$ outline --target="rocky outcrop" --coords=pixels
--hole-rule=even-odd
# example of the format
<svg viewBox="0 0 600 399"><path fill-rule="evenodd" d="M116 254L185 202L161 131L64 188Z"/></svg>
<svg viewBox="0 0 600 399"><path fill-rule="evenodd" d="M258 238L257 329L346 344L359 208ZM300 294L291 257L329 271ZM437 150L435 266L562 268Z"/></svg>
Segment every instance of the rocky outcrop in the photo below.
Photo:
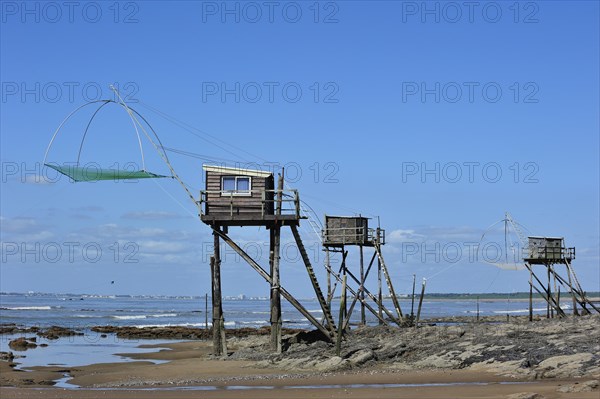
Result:
<svg viewBox="0 0 600 399"><path fill-rule="evenodd" d="M600 381L596 380L590 380L585 382L568 385L560 387L556 390L559 392L568 393L589 392L596 391L600 390Z"/></svg>
<svg viewBox="0 0 600 399"><path fill-rule="evenodd" d="M516 319L509 323L473 323L445 326L424 326L418 329L379 326L358 328L347 334L344 339L340 356L336 356L334 344L306 334L286 337L286 351L280 355L271 353L266 342L235 349L230 358L252 360L262 367L276 366L291 371L316 369L320 371L335 371L367 368L375 365L398 369L430 368L483 370L510 378L529 379L550 379L600 376L600 316L586 316L561 319L541 320L532 323Z"/></svg>
<svg viewBox="0 0 600 399"><path fill-rule="evenodd" d="M28 349L32 349L37 347L37 344L35 342L35 337L31 338L30 338L21 337L16 339L9 342L8 346L12 349L16 351L25 351Z"/></svg>
<svg viewBox="0 0 600 399"><path fill-rule="evenodd" d="M82 332L73 330L71 329L57 326L54 326L38 332L37 335L46 339L51 340L55 340L61 337L80 336L84 335Z"/></svg>

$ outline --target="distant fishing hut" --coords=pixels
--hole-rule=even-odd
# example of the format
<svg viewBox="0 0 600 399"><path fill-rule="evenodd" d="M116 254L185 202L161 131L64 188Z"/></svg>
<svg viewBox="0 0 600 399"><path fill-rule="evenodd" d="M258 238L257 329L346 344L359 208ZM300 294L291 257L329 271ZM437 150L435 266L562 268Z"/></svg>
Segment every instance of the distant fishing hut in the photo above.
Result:
<svg viewBox="0 0 600 399"><path fill-rule="evenodd" d="M324 228L322 232L322 243L326 253L326 265L328 285L328 303L332 300L337 282L332 289L331 284L331 275L341 282L340 274L347 277L357 285L355 289L349 284L347 288L353 297L349 310L345 307L347 303L346 298L341 299L344 307L341 311L342 317L338 322L346 329L349 324L352 313L357 302L360 302L361 312L361 324L366 324L366 310L370 311L382 324L389 324L389 319L401 326L403 315L393 285L390 275L382 254L382 247L385 243L385 230L378 227L374 229L369 227L369 218L361 216L336 216L326 215ZM347 246L357 246L359 250L359 269L357 275L351 271L349 266ZM366 280L374 264L377 259L378 286L377 295L373 294L365 285ZM396 314L387 309L383 304L382 285L382 272L395 310ZM337 273L331 265L331 252L341 253L341 263ZM374 250L365 272L364 253L364 247ZM376 308L372 307L369 300L373 302Z"/></svg>
<svg viewBox="0 0 600 399"><path fill-rule="evenodd" d="M523 259L530 274L529 319L533 319L533 303L532 299L533 289L547 302L547 318L566 315L560 304L560 286L566 288L572 300L573 314L579 314L577 306L581 306L582 314L590 314L592 309L600 313L600 309L591 302L586 296L573 269L572 262L575 257L575 247L566 247L563 237L553 237L529 236L527 249ZM546 283L535 273L533 266L543 266L547 279ZM565 265L566 277L557 272L556 265Z"/></svg>

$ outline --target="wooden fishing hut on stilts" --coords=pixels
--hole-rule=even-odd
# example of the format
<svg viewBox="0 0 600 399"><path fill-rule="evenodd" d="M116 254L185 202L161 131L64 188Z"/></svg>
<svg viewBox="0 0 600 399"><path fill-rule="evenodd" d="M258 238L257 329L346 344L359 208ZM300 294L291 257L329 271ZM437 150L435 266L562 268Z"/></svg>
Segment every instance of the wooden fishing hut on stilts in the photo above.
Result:
<svg viewBox="0 0 600 399"><path fill-rule="evenodd" d="M260 275L270 285L271 333L271 349L278 353L282 351L282 335L281 296L293 306L328 339L334 341L336 334L336 327L331 314L330 307L322 292L298 230L301 218L301 212L299 194L297 190L284 190L284 177L283 172L278 176L276 188L274 174L266 171L205 165L203 169L205 173L205 189L200 194L200 219L212 228L214 239L214 253L211 259L213 332L214 354L219 356L227 354L222 304L220 240L226 243ZM286 227L290 228L324 316L322 321L318 320L291 294L281 284L280 262L281 230ZM268 270L262 266L242 249L229 234L230 227L263 226L269 231L269 243L270 253Z"/></svg>
<svg viewBox="0 0 600 399"><path fill-rule="evenodd" d="M353 311L357 302L359 302L361 311L360 320L361 324L366 324L366 314L367 310L377 318L380 324L389 325L390 321L400 326L404 323L403 314L393 286L390 274L382 254L382 247L385 243L385 230L378 228L369 228L369 219L361 216L330 216L326 215L324 228L322 232L322 241L326 254L325 267L327 271L328 291L328 304L331 304L338 282L349 281L342 293L339 325L340 324L342 332L348 328ZM358 273L350 271L347 246L357 246L359 250L359 268ZM374 264L377 259L378 286L377 294L373 294L365 285L368 276ZM386 307L383 302L382 283L382 276L388 288L388 292L395 310L395 314ZM341 261L337 272L331 264L331 253L337 253L341 255ZM365 272L364 263L364 256L365 248L373 248L373 253ZM346 296L346 291L350 293L352 298L349 308L345 307L348 303ZM332 288L331 281L332 276L336 280Z"/></svg>

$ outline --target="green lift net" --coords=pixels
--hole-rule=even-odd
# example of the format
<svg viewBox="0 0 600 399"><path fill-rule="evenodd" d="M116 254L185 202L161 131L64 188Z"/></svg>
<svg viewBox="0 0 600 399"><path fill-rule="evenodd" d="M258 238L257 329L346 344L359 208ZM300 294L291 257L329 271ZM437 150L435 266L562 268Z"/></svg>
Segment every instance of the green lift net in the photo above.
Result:
<svg viewBox="0 0 600 399"><path fill-rule="evenodd" d="M166 178L172 176L159 175L143 170L135 171L129 170L109 169L105 169L89 166L84 167L74 166L66 166L52 165L46 163L44 165L55 170L77 182L89 182L105 180L124 180L154 178Z"/></svg>

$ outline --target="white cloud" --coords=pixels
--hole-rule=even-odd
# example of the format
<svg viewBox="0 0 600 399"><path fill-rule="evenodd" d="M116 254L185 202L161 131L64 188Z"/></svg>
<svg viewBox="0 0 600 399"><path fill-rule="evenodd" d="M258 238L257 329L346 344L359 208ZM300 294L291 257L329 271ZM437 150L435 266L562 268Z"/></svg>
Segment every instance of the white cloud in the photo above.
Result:
<svg viewBox="0 0 600 399"><path fill-rule="evenodd" d="M413 241L423 239L425 238L425 235L416 233L416 231L412 229L396 229L386 234L386 242L393 244L397 243L401 243L407 241Z"/></svg>

